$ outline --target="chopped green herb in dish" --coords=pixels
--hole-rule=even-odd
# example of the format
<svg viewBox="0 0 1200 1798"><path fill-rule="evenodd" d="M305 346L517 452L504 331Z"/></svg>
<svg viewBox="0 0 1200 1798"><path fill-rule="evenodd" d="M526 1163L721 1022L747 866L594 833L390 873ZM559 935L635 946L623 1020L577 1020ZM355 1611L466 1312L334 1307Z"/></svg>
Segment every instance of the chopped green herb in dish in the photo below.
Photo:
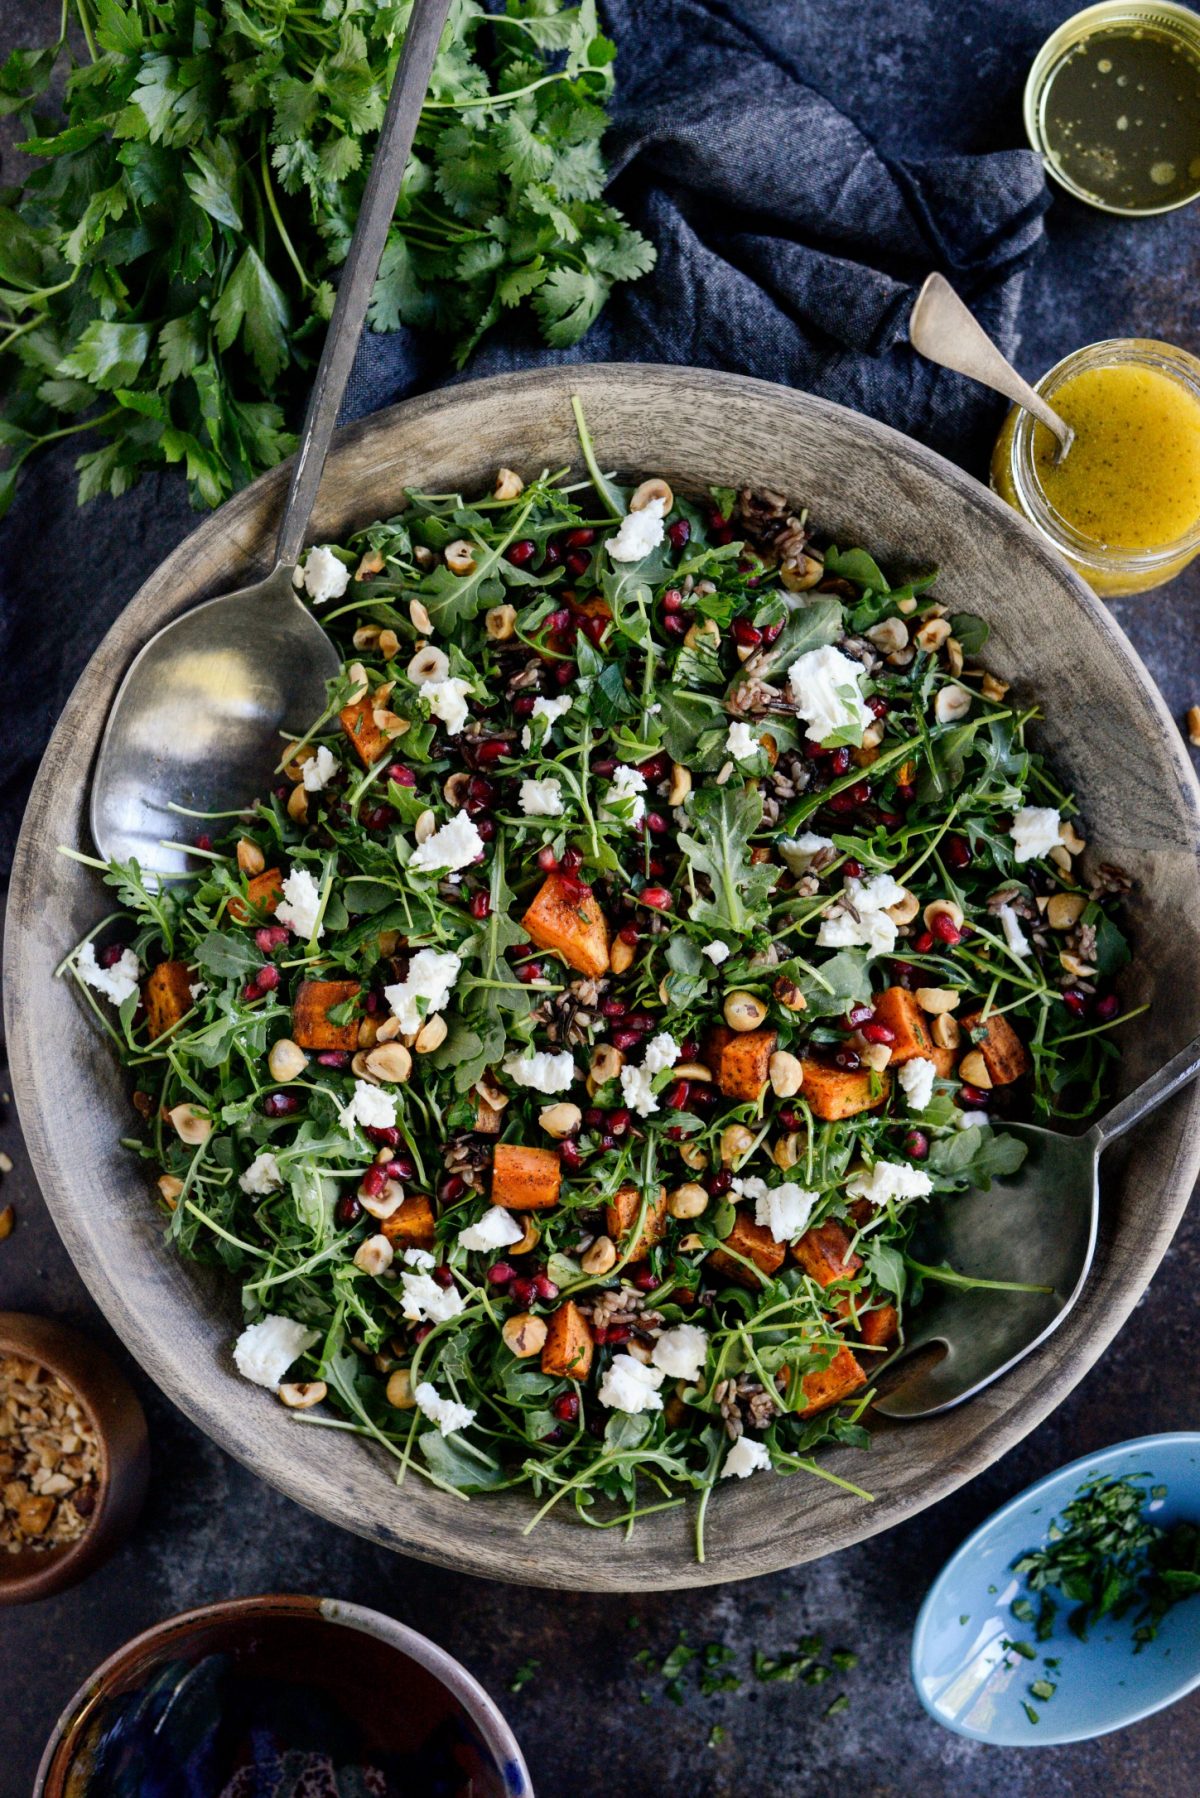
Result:
<svg viewBox="0 0 1200 1798"><path fill-rule="evenodd" d="M1037 709L983 664L986 622L939 600L932 575L892 581L865 551L823 546L800 509L770 491L677 495L657 477L628 488L603 474L580 422L588 480L500 471L491 495L410 494L398 515L309 552L297 580L346 656L344 671L304 742L282 746L276 785L239 816L196 820L196 875L155 889L134 866L101 869L119 907L65 963L133 1072L143 1131L130 1145L155 1172L171 1245L238 1278L247 1322L233 1358L310 1426L358 1432L412 1476L465 1495L523 1487L530 1525L563 1504L595 1527L623 1527L698 1493L697 1540L718 1483L802 1471L868 1496L816 1452L829 1442L868 1447L861 1417L912 1296L931 1280L972 1281L908 1256L909 1235L926 1199L988 1185L1021 1163L1006 1118L1080 1119L1097 1106L1112 1069L1128 878L1091 854L1072 800L1027 737Z"/></svg>

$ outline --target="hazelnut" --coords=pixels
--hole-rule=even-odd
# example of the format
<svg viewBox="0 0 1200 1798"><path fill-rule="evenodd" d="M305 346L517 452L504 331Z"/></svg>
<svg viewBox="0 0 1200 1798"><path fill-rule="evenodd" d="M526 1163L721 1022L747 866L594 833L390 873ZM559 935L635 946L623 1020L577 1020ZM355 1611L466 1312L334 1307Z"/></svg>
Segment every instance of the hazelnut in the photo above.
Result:
<svg viewBox="0 0 1200 1798"><path fill-rule="evenodd" d="M546 1320L529 1312L510 1316L502 1326L501 1334L505 1344L514 1356L524 1359L540 1353L545 1343L548 1332Z"/></svg>
<svg viewBox="0 0 1200 1798"><path fill-rule="evenodd" d="M974 1050L964 1056L959 1064L959 1073L963 1081L984 1090L990 1089L994 1083L985 1059L980 1051Z"/></svg>
<svg viewBox="0 0 1200 1798"><path fill-rule="evenodd" d="M615 1245L607 1235L598 1236L581 1257L581 1267L586 1274L593 1277L602 1277L612 1269L618 1258Z"/></svg>
<svg viewBox="0 0 1200 1798"><path fill-rule="evenodd" d="M241 838L237 845L236 858L239 871L251 877L261 874L265 867L265 858L261 849L249 839Z"/></svg>
<svg viewBox="0 0 1200 1798"><path fill-rule="evenodd" d="M539 1123L548 1134L557 1139L566 1138L579 1129L582 1119L582 1113L577 1105L567 1102L557 1102L543 1108L539 1114Z"/></svg>
<svg viewBox="0 0 1200 1798"><path fill-rule="evenodd" d="M769 1063L769 1077L772 1090L778 1097L785 1098L793 1096L801 1090L804 1074L803 1065L799 1058L787 1051L777 1051L771 1055Z"/></svg>
<svg viewBox="0 0 1200 1798"><path fill-rule="evenodd" d="M485 614L485 630L488 638L493 641L507 641L515 634L517 613L511 604L502 604L491 608Z"/></svg>
<svg viewBox="0 0 1200 1798"><path fill-rule="evenodd" d="M393 1245L384 1234L376 1234L366 1238L359 1246L353 1258L354 1264L360 1271L375 1278L388 1270L394 1257Z"/></svg>
<svg viewBox="0 0 1200 1798"><path fill-rule="evenodd" d="M281 1384L278 1388L278 1396L285 1406L292 1409L307 1410L322 1402L326 1398L328 1389L326 1383L320 1380Z"/></svg>
<svg viewBox="0 0 1200 1798"><path fill-rule="evenodd" d="M681 1185L668 1194L667 1209L671 1217L678 1219L691 1219L701 1216L707 1208L709 1201L709 1195L704 1187L698 1183L690 1182Z"/></svg>
<svg viewBox="0 0 1200 1798"><path fill-rule="evenodd" d="M723 1007L723 1014L726 1024L736 1032L745 1032L756 1029L767 1016L767 1006L754 994L744 991L736 991L726 996Z"/></svg>
<svg viewBox="0 0 1200 1798"><path fill-rule="evenodd" d="M400 1368L391 1374L386 1385L385 1394L387 1403L394 1408L406 1410L415 1408L416 1402L409 1368Z"/></svg>
<svg viewBox="0 0 1200 1798"><path fill-rule="evenodd" d="M283 1037L272 1046L268 1056L268 1066L273 1079L280 1084L285 1084L298 1078L307 1067L307 1055L292 1039Z"/></svg>
<svg viewBox="0 0 1200 1798"><path fill-rule="evenodd" d="M642 482L631 496L628 509L633 513L642 510L655 501L663 501L663 514L669 513L674 504L674 496L670 485L662 478L651 478Z"/></svg>

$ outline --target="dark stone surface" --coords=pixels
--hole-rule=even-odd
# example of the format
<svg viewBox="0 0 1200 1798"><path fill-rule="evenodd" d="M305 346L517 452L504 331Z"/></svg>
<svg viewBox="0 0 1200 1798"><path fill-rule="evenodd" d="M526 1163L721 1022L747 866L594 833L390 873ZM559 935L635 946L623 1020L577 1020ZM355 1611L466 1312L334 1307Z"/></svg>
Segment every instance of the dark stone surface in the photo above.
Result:
<svg viewBox="0 0 1200 1798"><path fill-rule="evenodd" d="M962 1492L886 1537L782 1577L685 1595L590 1598L485 1585L393 1557L317 1521L221 1455L133 1369L151 1417L155 1472L147 1511L133 1542L83 1588L0 1620L0 1798L26 1798L42 1742L59 1708L88 1670L134 1631L176 1610L217 1596L272 1590L318 1590L386 1608L460 1656L508 1706L542 1798L610 1792L633 1798L688 1792L702 1798L748 1793L785 1798L845 1789L865 1798L919 1791L926 1798L1051 1798L1103 1788L1114 1794L1188 1798L1200 1788L1200 1703L1194 1698L1114 1738L1035 1754L981 1750L938 1729L921 1712L906 1675L909 1632L922 1594L951 1548L1001 1501L1063 1461L1132 1434L1196 1425L1194 1299L1200 1274L1200 1225L1187 1219L1152 1287L1120 1337L1070 1399L1029 1440ZM794 9L794 50L811 65L812 79L896 154L1020 144L1020 90L1033 50L1068 8L1058 0L890 0L875 9L811 0ZM1074 346L1110 335L1151 334L1200 350L1200 208L1149 221L1117 222L1058 198L1049 216L1047 253L1025 278L1020 366L1033 376ZM95 639L95 612L136 586L191 522L178 486L163 481L150 504L98 503L75 519L69 451L34 467L2 535L9 575L36 603L69 609L75 622L67 652L45 673L45 717L55 715ZM682 1627L695 1643L719 1638L740 1651L781 1649L810 1629L861 1654L861 1666L838 1687L768 1686L714 1699L642 1708L636 1649L669 1647ZM109 1337L54 1232L28 1169L12 1109L0 1110L0 1144L17 1162L0 1193L18 1211L17 1231L0 1249L0 1307L53 1312ZM1200 694L1195 607L1200 598L1200 565L1161 595L1115 608L1178 717ZM57 22L52 0L0 0L0 50ZM540 1659L539 1677L514 1698L504 1689L526 1657ZM853 1700L849 1712L823 1722L828 1695L843 1686ZM705 1746L713 1722L728 1729L722 1747Z"/></svg>

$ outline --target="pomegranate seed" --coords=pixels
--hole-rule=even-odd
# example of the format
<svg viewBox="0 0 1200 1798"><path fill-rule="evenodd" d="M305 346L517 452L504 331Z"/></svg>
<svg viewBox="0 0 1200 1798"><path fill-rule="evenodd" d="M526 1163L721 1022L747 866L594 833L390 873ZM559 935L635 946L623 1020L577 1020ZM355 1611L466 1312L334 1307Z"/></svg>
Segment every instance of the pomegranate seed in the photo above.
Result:
<svg viewBox="0 0 1200 1798"><path fill-rule="evenodd" d="M339 1227L346 1228L356 1223L362 1215L362 1206L356 1194L347 1192L340 1196L335 1206L335 1220Z"/></svg>
<svg viewBox="0 0 1200 1798"><path fill-rule="evenodd" d="M653 783L664 779L670 772L671 764L670 757L660 752L637 764L638 770L647 781Z"/></svg>
<svg viewBox="0 0 1200 1798"><path fill-rule="evenodd" d="M896 984L910 989L915 973L912 964L905 961L896 961L891 964L893 981Z"/></svg>
<svg viewBox="0 0 1200 1798"><path fill-rule="evenodd" d="M848 1029L856 1029L873 1019L874 1015L873 1007L868 1005L853 1006L845 1017L845 1024Z"/></svg>
<svg viewBox="0 0 1200 1798"><path fill-rule="evenodd" d="M537 552L537 545L533 540L525 539L512 543L506 552L506 559L514 566L523 567L531 561Z"/></svg>
<svg viewBox="0 0 1200 1798"><path fill-rule="evenodd" d="M916 937L913 942L913 949L916 954L927 954L933 949L935 939L931 930L925 930Z"/></svg>
<svg viewBox="0 0 1200 1798"><path fill-rule="evenodd" d="M202 833L195 838L195 847L202 850L212 850L212 837L207 833Z"/></svg>
<svg viewBox="0 0 1200 1798"><path fill-rule="evenodd" d="M550 540L545 544L540 564L540 568L544 570L554 567L560 564L563 558L564 551L560 544L554 540Z"/></svg>
<svg viewBox="0 0 1200 1798"><path fill-rule="evenodd" d="M902 824L903 820L899 814L888 811L880 810L878 814L879 823L892 830Z"/></svg>
<svg viewBox="0 0 1200 1798"><path fill-rule="evenodd" d="M370 1141L376 1145L394 1148L398 1146L401 1140L399 1128L395 1126L372 1126L365 1128L364 1133ZM324 1065L336 1065L331 1062Z"/></svg>
<svg viewBox="0 0 1200 1798"><path fill-rule="evenodd" d="M417 1344L421 1343L432 1333L434 1326L430 1321L413 1327L411 1333L413 1342Z"/></svg>
<svg viewBox="0 0 1200 1798"><path fill-rule="evenodd" d="M259 927L254 934L254 938L256 945L263 954L271 954L276 946L275 935L275 927ZM109 965L104 962L101 957L101 965Z"/></svg>
<svg viewBox="0 0 1200 1798"><path fill-rule="evenodd" d="M806 740L804 746L805 753L808 758L814 760L827 758L833 754L832 750L827 749L818 742Z"/></svg>
<svg viewBox="0 0 1200 1798"><path fill-rule="evenodd" d="M1087 1012L1087 1000L1086 995L1077 989L1067 988L1060 995L1064 1004L1073 1015L1080 1018L1084 1017Z"/></svg>
<svg viewBox="0 0 1200 1798"><path fill-rule="evenodd" d="M638 927L634 924L626 924L617 933L620 940L630 946L635 946L639 940L639 934Z"/></svg>
<svg viewBox="0 0 1200 1798"><path fill-rule="evenodd" d="M834 776L841 776L847 773L851 765L851 760L849 748L845 746L841 746L833 750L831 758L831 770Z"/></svg>
<svg viewBox="0 0 1200 1798"><path fill-rule="evenodd" d="M861 879L864 871L862 863L854 858L848 858L843 865L843 872L846 878Z"/></svg>
<svg viewBox="0 0 1200 1798"><path fill-rule="evenodd" d="M867 781L859 781L848 790L849 794L856 806L863 806L870 802L871 794L871 787Z"/></svg>
<svg viewBox="0 0 1200 1798"><path fill-rule="evenodd" d="M268 1094L263 1102L263 1113L269 1117L279 1117L291 1115L300 1109L301 1101L298 1095L281 1091Z"/></svg>
<svg viewBox="0 0 1200 1798"><path fill-rule="evenodd" d="M970 865L973 859L971 850L966 840L960 836L950 836L945 840L944 847L945 861L956 870L964 869Z"/></svg>
<svg viewBox="0 0 1200 1798"><path fill-rule="evenodd" d="M517 695L512 703L515 715L519 717L530 717L533 713L537 698L536 694L526 693Z"/></svg>
<svg viewBox="0 0 1200 1798"><path fill-rule="evenodd" d="M126 949L127 945L122 942L118 942L110 945L101 951L97 959L102 968L111 969L119 962Z"/></svg>
<svg viewBox="0 0 1200 1798"><path fill-rule="evenodd" d="M288 783L285 782L275 785L272 789L273 796L277 799L286 801L290 794L291 789Z"/></svg>
<svg viewBox="0 0 1200 1798"><path fill-rule="evenodd" d="M682 1126L669 1126L665 1133L668 1139L677 1142L684 1140L685 1132Z"/></svg>
<svg viewBox="0 0 1200 1798"><path fill-rule="evenodd" d="M531 984L543 978L544 970L541 963L534 961L521 964L515 971L517 980L524 984Z"/></svg>
<svg viewBox="0 0 1200 1798"><path fill-rule="evenodd" d="M605 1122L606 1114L601 1108L593 1106L585 1109L582 1116L582 1122L589 1129L593 1131L603 1129Z"/></svg>
<svg viewBox="0 0 1200 1798"><path fill-rule="evenodd" d="M245 1002L251 1003L256 1001L264 995L255 981L247 983L243 988L241 996Z"/></svg>
<svg viewBox="0 0 1200 1798"><path fill-rule="evenodd" d="M579 1397L575 1392L562 1394L552 1402L552 1413L560 1422L569 1424L577 1421L579 1415L580 1405Z"/></svg>
<svg viewBox="0 0 1200 1798"><path fill-rule="evenodd" d="M575 527L566 533L564 540L567 548L572 550L590 547L594 543L596 534L593 527Z"/></svg>
<svg viewBox="0 0 1200 1798"><path fill-rule="evenodd" d="M645 821L645 826L648 831L656 835L665 834L669 828L668 820L661 813L653 811L646 814Z"/></svg>
<svg viewBox="0 0 1200 1798"><path fill-rule="evenodd" d="M578 671L576 665L573 661L569 662L564 661L557 664L554 673L554 679L556 684L561 687L569 685L576 677Z"/></svg>
<svg viewBox="0 0 1200 1798"><path fill-rule="evenodd" d="M498 738L492 738L477 744L475 750L475 759L481 765L493 765L509 754L509 746L506 740ZM495 788L489 790L494 793Z"/></svg>
<svg viewBox="0 0 1200 1798"><path fill-rule="evenodd" d="M510 1289L511 1295L515 1302L522 1306L527 1306L532 1303L535 1295L535 1284L533 1278L518 1276L512 1281Z"/></svg>
<svg viewBox="0 0 1200 1798"><path fill-rule="evenodd" d="M667 528L667 536L672 546L677 552L682 550L690 540L690 522L686 519L679 519L670 524Z"/></svg>
<svg viewBox="0 0 1200 1798"><path fill-rule="evenodd" d="M591 771L600 778L611 778L615 771L617 764L615 758L607 757L595 757L591 764Z"/></svg>
<svg viewBox="0 0 1200 1798"><path fill-rule="evenodd" d="M364 1003L366 1012L371 1015L375 1014L381 1009L382 1001L381 997L378 993L371 991L366 995Z"/></svg>
<svg viewBox="0 0 1200 1798"><path fill-rule="evenodd" d="M845 1071L853 1071L858 1069L860 1065L860 1057L855 1051L848 1049L841 1049L836 1052L833 1057L834 1064Z"/></svg>
<svg viewBox="0 0 1200 1798"><path fill-rule="evenodd" d="M360 1193L365 1197L377 1197L383 1193L387 1183L387 1175L386 1166L379 1163L375 1163L370 1166L364 1175L360 1185Z"/></svg>
<svg viewBox="0 0 1200 1798"><path fill-rule="evenodd" d="M582 549L569 552L565 559L565 565L570 574L577 578L582 578L588 571L591 561L591 557L587 551Z"/></svg>
<svg viewBox="0 0 1200 1798"><path fill-rule="evenodd" d="M561 1140L559 1146L559 1156L563 1165L572 1171L576 1171L584 1165L584 1156L576 1139L569 1137Z"/></svg>
<svg viewBox="0 0 1200 1798"><path fill-rule="evenodd" d="M659 1283L658 1278L648 1266L635 1271L632 1276L633 1283L638 1290L645 1292L652 1291Z"/></svg>
<svg viewBox="0 0 1200 1798"><path fill-rule="evenodd" d="M559 1296L559 1287L549 1276L546 1272L540 1271L534 1276L533 1283L534 1291L538 1299L548 1303Z"/></svg>
<svg viewBox="0 0 1200 1798"><path fill-rule="evenodd" d="M465 1178L457 1174L451 1174L443 1181L440 1188L439 1195L443 1203L450 1204L454 1203L463 1196L467 1189Z"/></svg>
<svg viewBox="0 0 1200 1798"><path fill-rule="evenodd" d="M610 620L602 616L589 616L582 621L582 628L585 635L595 646L600 644L609 625Z"/></svg>
<svg viewBox="0 0 1200 1798"><path fill-rule="evenodd" d="M647 1032L655 1028L656 1020L648 1014L632 1012L629 1016L627 1022L630 1027L641 1032Z"/></svg>
<svg viewBox="0 0 1200 1798"><path fill-rule="evenodd" d="M906 1135L903 1145L904 1153L912 1159L922 1160L927 1157L929 1150L929 1139L925 1132L918 1130L912 1130Z"/></svg>
<svg viewBox="0 0 1200 1798"><path fill-rule="evenodd" d="M631 1333L631 1326L627 1324L616 1324L607 1326L606 1333L606 1341L610 1344L621 1344L629 1340Z"/></svg>
<svg viewBox="0 0 1200 1798"><path fill-rule="evenodd" d="M557 870L559 865L558 859L551 845L546 845L538 853L537 859L539 867L545 872L549 873Z"/></svg>
<svg viewBox="0 0 1200 1798"><path fill-rule="evenodd" d="M625 1054L641 1042L641 1032L626 1025L615 1029L611 1033L611 1044Z"/></svg>
<svg viewBox="0 0 1200 1798"><path fill-rule="evenodd" d="M714 544L722 547L732 542L733 538L733 531L727 525L713 530L712 535Z"/></svg>
<svg viewBox="0 0 1200 1798"><path fill-rule="evenodd" d="M762 627L764 645L771 645L782 632L784 620Z"/></svg>
<svg viewBox="0 0 1200 1798"><path fill-rule="evenodd" d="M595 1344L599 1346L603 1346L609 1341L609 1332L607 1327L603 1326L591 1326L592 1337Z"/></svg>
<svg viewBox="0 0 1200 1798"><path fill-rule="evenodd" d="M839 814L848 814L853 812L857 809L851 792L844 791L832 795L827 802L828 808L832 811Z"/></svg>
<svg viewBox="0 0 1200 1798"><path fill-rule="evenodd" d="M697 1039L686 1039L680 1046L680 1060L686 1062L695 1060L699 1052L699 1043Z"/></svg>
<svg viewBox="0 0 1200 1798"><path fill-rule="evenodd" d="M472 895L469 904L470 915L477 920L484 920L490 915L491 903L489 894L485 892L479 892Z"/></svg>
<svg viewBox="0 0 1200 1798"><path fill-rule="evenodd" d="M682 592L676 588L668 588L663 593L660 601L663 612L667 614L676 614L682 611L684 602Z"/></svg>
<svg viewBox="0 0 1200 1798"><path fill-rule="evenodd" d="M958 1096L958 1101L960 1105L974 1109L986 1108L988 1101L988 1096L986 1092L965 1082L960 1088Z"/></svg>
<svg viewBox="0 0 1200 1798"><path fill-rule="evenodd" d="M492 1285L501 1287L510 1284L516 1277L516 1270L509 1262L499 1261L490 1266L487 1271L488 1282Z"/></svg>
<svg viewBox="0 0 1200 1798"><path fill-rule="evenodd" d="M665 632L675 637L682 638L687 634L688 626L686 618L679 614L668 613L662 618L662 627Z"/></svg>
<svg viewBox="0 0 1200 1798"><path fill-rule="evenodd" d="M898 783L895 789L895 799L904 804L910 804L915 797L916 791L915 785L908 783Z"/></svg>
<svg viewBox="0 0 1200 1798"><path fill-rule="evenodd" d="M278 968L273 965L260 968L255 977L256 984L261 991L265 992L274 990L279 986L281 976Z"/></svg>
<svg viewBox="0 0 1200 1798"><path fill-rule="evenodd" d="M614 1136L620 1136L626 1133L630 1127L631 1121L631 1114L627 1109L619 1108L614 1110L609 1114L608 1121L609 1129Z"/></svg>
<svg viewBox="0 0 1200 1798"><path fill-rule="evenodd" d="M433 1268L431 1276L438 1285L445 1289L452 1287L454 1283L453 1269L447 1264L443 1263Z"/></svg>
<svg viewBox="0 0 1200 1798"><path fill-rule="evenodd" d="M940 912L934 915L930 927L935 938L945 945L956 945L961 939L962 932L949 913Z"/></svg>
<svg viewBox="0 0 1200 1798"><path fill-rule="evenodd" d="M415 1173L414 1163L406 1156L394 1159L387 1164L387 1170L389 1178L403 1183L412 1179Z"/></svg>
<svg viewBox="0 0 1200 1798"><path fill-rule="evenodd" d="M794 1131L803 1127L803 1120L801 1115L794 1107L786 1106L781 1108L778 1115L781 1126L788 1131Z"/></svg>
<svg viewBox="0 0 1200 1798"><path fill-rule="evenodd" d="M349 1066L351 1057L348 1052L331 1050L319 1052L316 1057L318 1064L327 1068L337 1070L343 1070ZM371 1136L371 1132L367 1132L371 1139L382 1142L382 1138ZM395 1141L399 1140L398 1130L395 1134Z"/></svg>
<svg viewBox="0 0 1200 1798"><path fill-rule="evenodd" d="M705 1183L711 1197L721 1197L731 1189L733 1176L729 1170L721 1169L710 1175Z"/></svg>
<svg viewBox="0 0 1200 1798"><path fill-rule="evenodd" d="M494 839L497 827L495 819L487 814L474 820L477 831L481 839L486 842Z"/></svg>
<svg viewBox="0 0 1200 1798"><path fill-rule="evenodd" d="M642 903L661 912L671 911L673 902L671 893L665 888L660 886L653 886L644 888L640 896Z"/></svg>
<svg viewBox="0 0 1200 1798"><path fill-rule="evenodd" d="M359 822L367 831L377 831L387 828L396 820L396 813L390 805L381 804L360 810Z"/></svg>
<svg viewBox="0 0 1200 1798"><path fill-rule="evenodd" d="M613 1021L622 1021L626 1015L626 1007L622 1001L615 998L603 1000L600 1008L603 1016Z"/></svg>
<svg viewBox="0 0 1200 1798"><path fill-rule="evenodd" d="M1109 1021L1116 1016L1119 1008L1119 1001L1116 994L1111 993L1095 999L1094 1008L1094 1015L1102 1021Z"/></svg>
<svg viewBox="0 0 1200 1798"><path fill-rule="evenodd" d="M880 1045L892 1045L895 1041L895 1031L882 1024L873 1022L862 1025L862 1035L867 1042Z"/></svg>
<svg viewBox="0 0 1200 1798"><path fill-rule="evenodd" d="M403 763L398 762L388 766L388 779L403 788L414 788L416 784L416 777L414 771Z"/></svg>
<svg viewBox="0 0 1200 1798"><path fill-rule="evenodd" d="M561 862L562 871L567 874L575 874L582 867L583 859L581 852L573 848L569 848L564 852Z"/></svg>
<svg viewBox="0 0 1200 1798"><path fill-rule="evenodd" d="M672 1083L664 1095L665 1107L671 1110L683 1110L687 1108L690 1089L689 1082L685 1079L681 1079Z"/></svg>
<svg viewBox="0 0 1200 1798"><path fill-rule="evenodd" d="M756 647L762 642L762 631L747 619L739 618L733 621L731 629L735 642L744 647Z"/></svg>

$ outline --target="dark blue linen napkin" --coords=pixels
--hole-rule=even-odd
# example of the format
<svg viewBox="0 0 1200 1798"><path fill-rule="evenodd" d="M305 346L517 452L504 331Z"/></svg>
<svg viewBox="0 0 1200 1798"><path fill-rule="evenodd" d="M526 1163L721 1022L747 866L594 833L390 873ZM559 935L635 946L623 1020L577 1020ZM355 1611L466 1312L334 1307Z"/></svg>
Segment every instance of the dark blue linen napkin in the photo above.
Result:
<svg viewBox="0 0 1200 1798"><path fill-rule="evenodd" d="M532 328L515 321L485 342L461 380L531 366L588 360L667 362L727 369L816 392L887 422L981 472L1000 403L970 382L930 368L907 347L906 322L917 287L932 267L948 274L1007 355L1015 352L1022 270L1041 244L1047 194L1040 162L1029 150L900 162L886 159L822 89L822 70L804 59L804 5L788 0L605 0L605 25L618 44L618 89L609 148L613 199L658 247L653 274L619 290L584 341L566 353L547 350ZM141 579L190 525L180 482L157 476L117 502L99 501L76 515L65 456L33 469L0 536L0 878L9 866L25 797L47 736L81 667ZM438 346L403 329L389 336L364 335L347 396L345 418L356 417L447 380ZM52 526L49 572L82 564L92 571L81 605L47 604L47 508ZM896 106L921 104L898 92Z"/></svg>

